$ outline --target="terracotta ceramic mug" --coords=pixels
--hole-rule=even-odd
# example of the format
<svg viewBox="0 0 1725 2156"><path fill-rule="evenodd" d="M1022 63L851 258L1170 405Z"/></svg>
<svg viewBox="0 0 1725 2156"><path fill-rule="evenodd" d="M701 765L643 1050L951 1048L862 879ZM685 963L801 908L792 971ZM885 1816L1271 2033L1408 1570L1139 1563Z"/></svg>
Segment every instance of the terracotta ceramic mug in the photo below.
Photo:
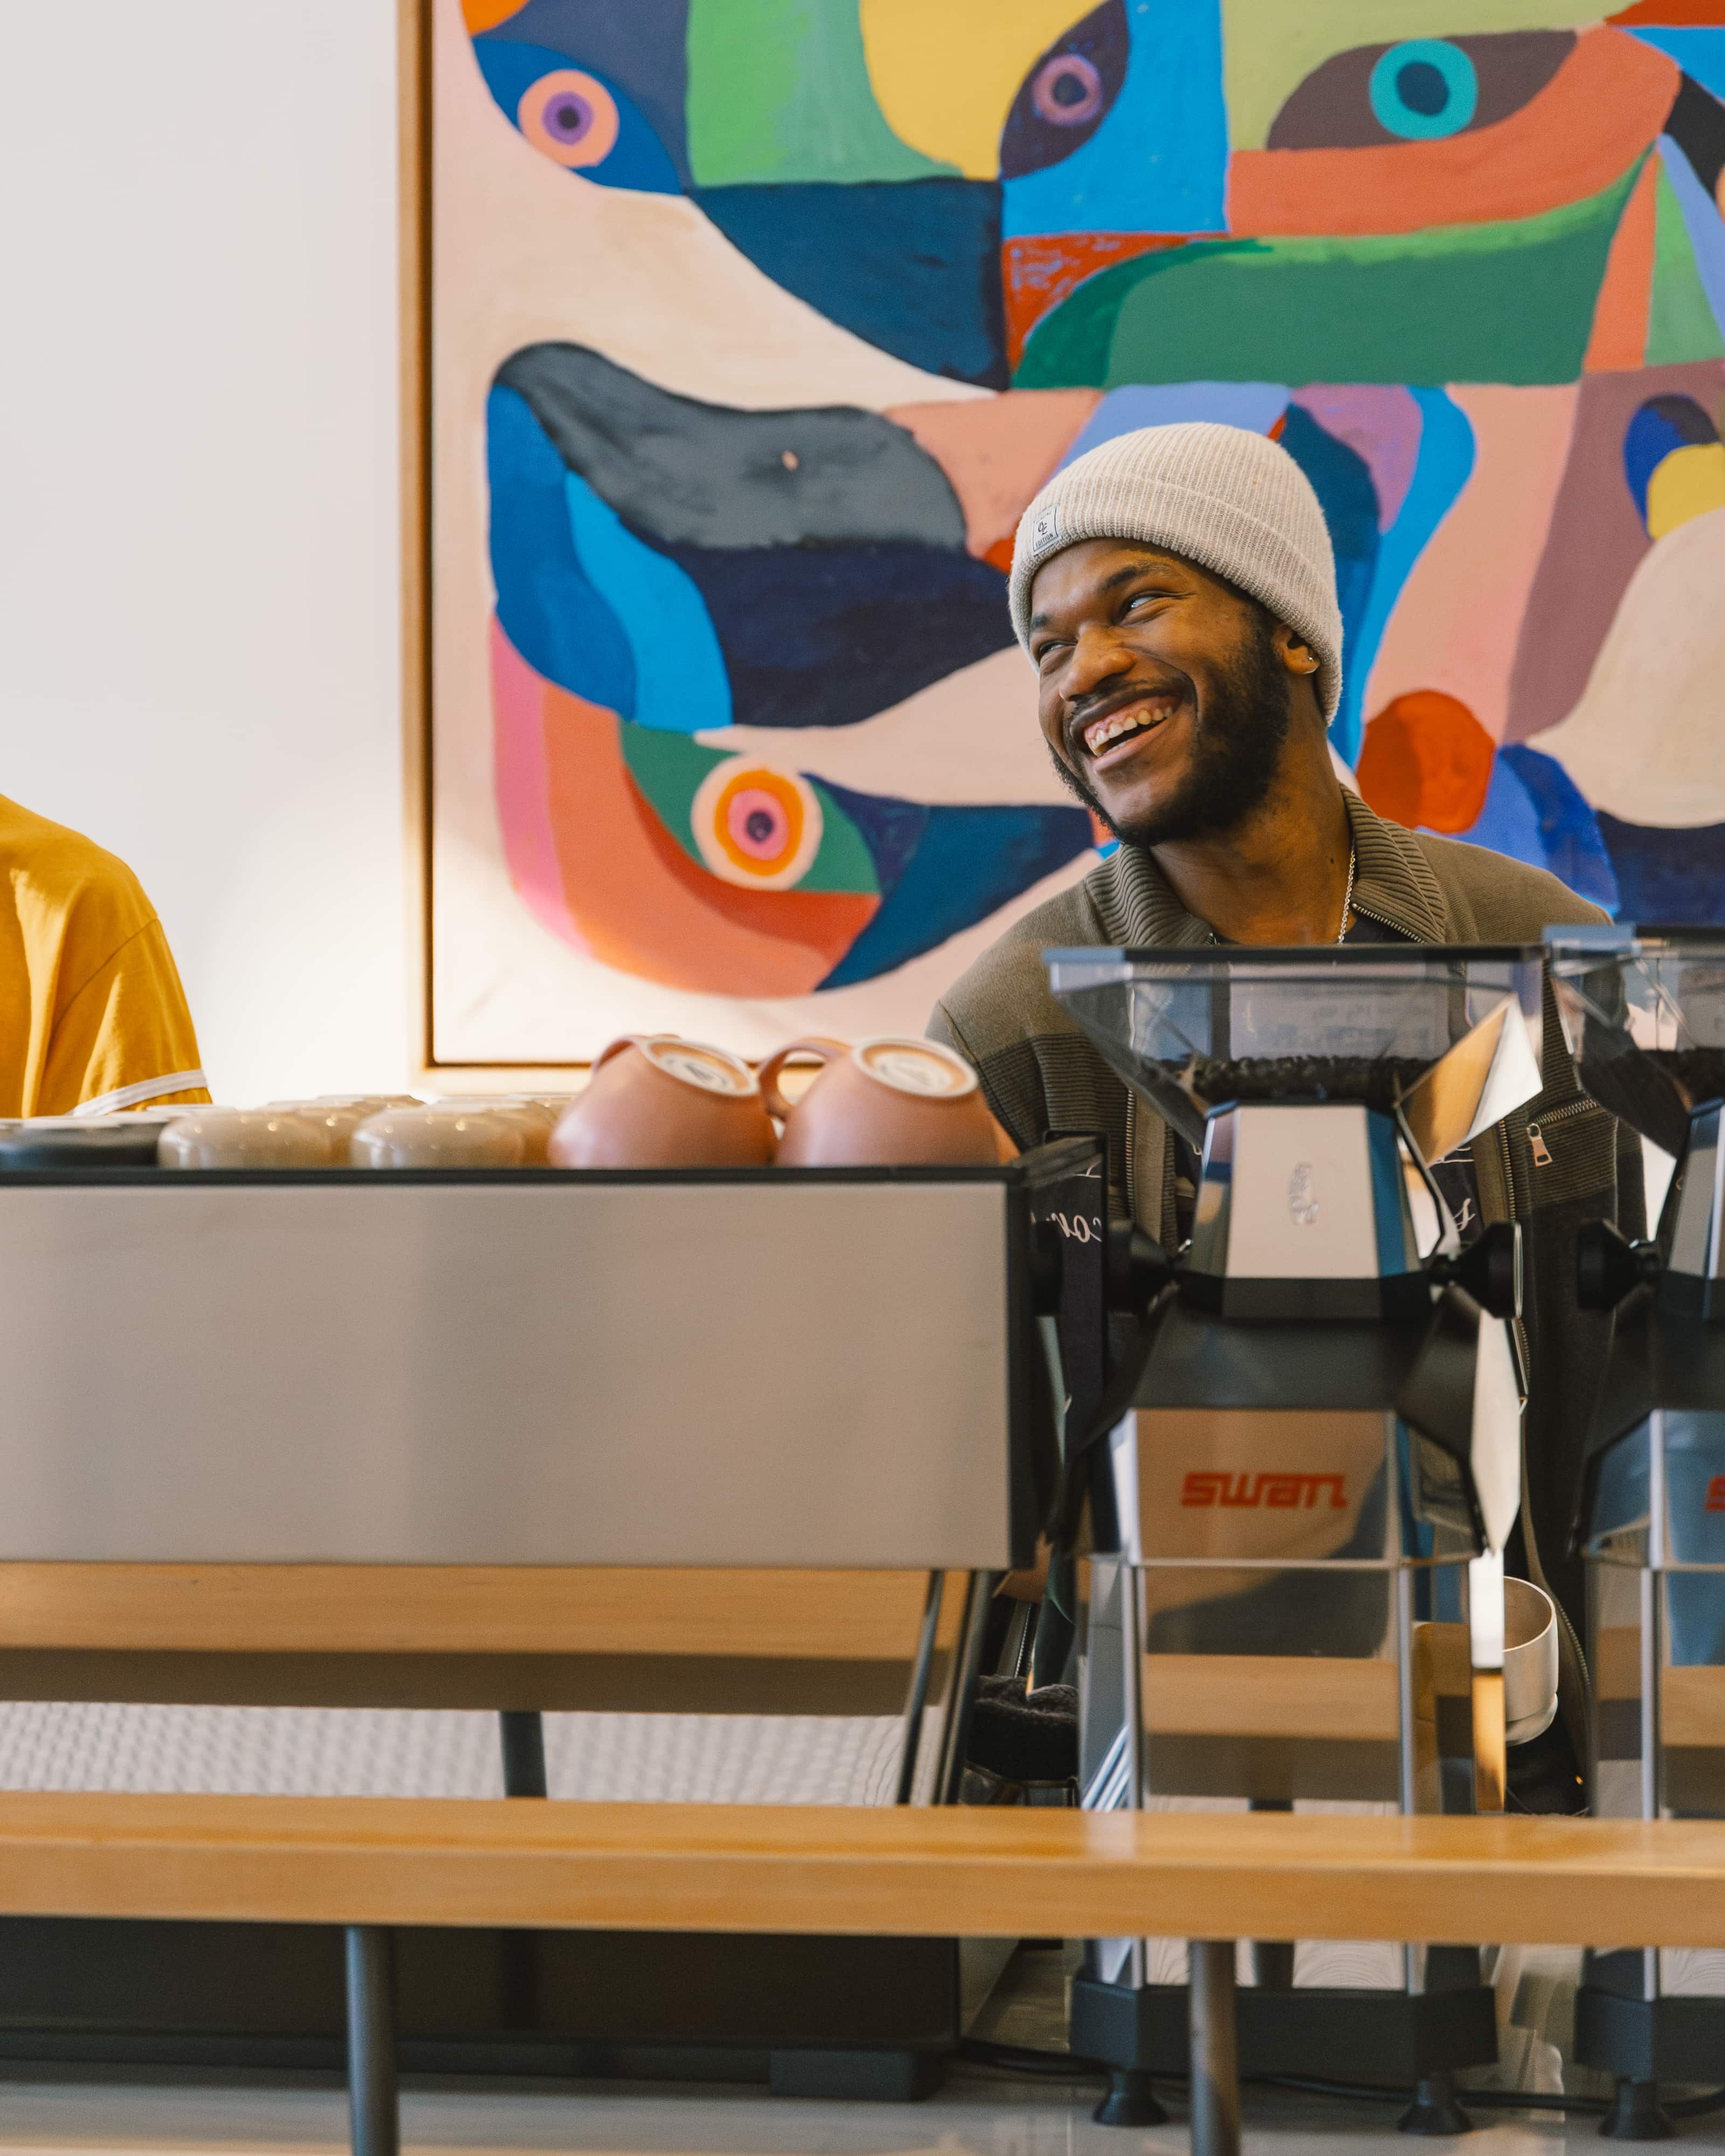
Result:
<svg viewBox="0 0 1725 2156"><path fill-rule="evenodd" d="M855 1047L824 1037L813 1037L789 1044L762 1064L758 1075L768 1109L784 1122L777 1160L788 1168L876 1165L984 1166L1012 1158L1015 1149L986 1106L974 1072L963 1059L940 1044L914 1037L883 1037L864 1041ZM797 1102L787 1101L778 1082L787 1060L797 1055L815 1057L826 1065Z"/></svg>
<svg viewBox="0 0 1725 2156"><path fill-rule="evenodd" d="M187 1170L319 1168L345 1163L346 1145L312 1116L278 1106L251 1109L203 1106L188 1110L161 1130L157 1156L163 1168Z"/></svg>
<svg viewBox="0 0 1725 2156"><path fill-rule="evenodd" d="M349 1158L353 1167L383 1170L421 1168L512 1168L529 1164L531 1147L522 1125L506 1116L456 1100L386 1110L370 1117L353 1132L349 1142Z"/></svg>
<svg viewBox="0 0 1725 2156"><path fill-rule="evenodd" d="M756 1076L745 1061L721 1049L666 1034L625 1037L612 1042L595 1060L588 1084L564 1111L551 1139L548 1158L553 1166L576 1169L765 1166L774 1158L775 1134Z"/></svg>

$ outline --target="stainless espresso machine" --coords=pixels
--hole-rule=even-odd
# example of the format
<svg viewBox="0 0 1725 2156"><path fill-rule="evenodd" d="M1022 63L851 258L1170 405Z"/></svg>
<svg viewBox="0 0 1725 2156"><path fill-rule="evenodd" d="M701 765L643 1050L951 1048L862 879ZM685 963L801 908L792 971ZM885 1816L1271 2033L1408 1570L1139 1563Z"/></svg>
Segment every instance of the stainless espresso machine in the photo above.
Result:
<svg viewBox="0 0 1725 2156"><path fill-rule="evenodd" d="M1505 1767L1503 1547L1519 1509L1522 1381L1514 1337L1520 1250L1507 1223L1463 1244L1432 1167L1541 1090L1541 953L1536 949L1359 946L1296 949L1065 950L1046 952L1053 991L1126 1082L1198 1157L1194 1222L1090 1430L1069 1438L1068 1493L1087 1501L1092 1553L1081 1691L1081 1799L1087 1807L1457 1812L1502 1808ZM1496 2058L1495 2015L1475 1948L1258 1942L1187 1948L1172 1938L1091 1941L1072 1996L1071 2046L1111 2070L1100 2119L1154 2123L1153 2076L1184 2071L1189 2021L1237 2000L1240 2071L1416 2083L1408 2131L1460 2131L1450 2070Z"/></svg>
<svg viewBox="0 0 1725 2156"><path fill-rule="evenodd" d="M1725 1173L1725 930L1604 927L1549 932L1550 971L1567 1040L1586 1090L1674 1163L1656 1240L1631 1245L1603 1222L1583 1231L1577 1287L1584 1306L1616 1310L1613 1345L1589 1435L1577 1529L1587 1560L1589 1646L1595 1700L1591 1782L1594 1811L1615 1818L1725 1817L1725 1248L1722 1248L1722 1173ZM1656 2102L1659 2082L1717 2081L1725 2050L1725 1955L1605 1943L1590 1955L1577 2004L1576 2056L1620 2076L1613 2138L1666 2138L1673 2129Z"/></svg>

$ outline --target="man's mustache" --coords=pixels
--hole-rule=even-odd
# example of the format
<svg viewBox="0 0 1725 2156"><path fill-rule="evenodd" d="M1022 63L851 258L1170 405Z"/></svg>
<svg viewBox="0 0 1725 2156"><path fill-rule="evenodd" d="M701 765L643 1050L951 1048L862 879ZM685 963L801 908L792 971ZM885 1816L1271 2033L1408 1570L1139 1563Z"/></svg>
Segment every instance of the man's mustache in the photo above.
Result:
<svg viewBox="0 0 1725 2156"><path fill-rule="evenodd" d="M1066 722L1069 732L1079 729L1114 710L1142 700L1167 697L1195 701L1195 688L1189 677L1178 672L1163 682L1135 680L1128 685L1100 690L1070 701Z"/></svg>

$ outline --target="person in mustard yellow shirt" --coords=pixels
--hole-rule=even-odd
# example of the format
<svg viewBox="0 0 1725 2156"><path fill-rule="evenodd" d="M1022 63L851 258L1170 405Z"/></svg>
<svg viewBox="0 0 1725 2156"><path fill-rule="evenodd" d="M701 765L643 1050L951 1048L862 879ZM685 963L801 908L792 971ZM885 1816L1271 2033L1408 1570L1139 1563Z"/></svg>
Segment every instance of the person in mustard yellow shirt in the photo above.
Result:
<svg viewBox="0 0 1725 2156"><path fill-rule="evenodd" d="M0 796L0 1118L98 1112L209 1099L182 984L161 923L131 870L90 840Z"/></svg>

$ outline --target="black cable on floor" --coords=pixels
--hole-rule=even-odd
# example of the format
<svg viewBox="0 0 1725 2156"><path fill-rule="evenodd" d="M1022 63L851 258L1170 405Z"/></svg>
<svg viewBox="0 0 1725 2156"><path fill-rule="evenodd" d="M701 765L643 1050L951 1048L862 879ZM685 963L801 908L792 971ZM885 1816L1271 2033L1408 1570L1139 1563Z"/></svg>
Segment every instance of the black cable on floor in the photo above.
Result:
<svg viewBox="0 0 1725 2156"><path fill-rule="evenodd" d="M1108 2069L1103 2063L1080 2055L967 2038L957 2046L960 2055L999 2069L1050 2079L1090 2080L1106 2078ZM1486 2108L1606 2116L1614 2107L1607 2100L1576 2095L1458 2087L1456 2095L1461 2103ZM1264 2075L1242 2076L1248 2083L1348 2100L1407 2105L1414 2098L1414 2089L1327 2081L1305 2076ZM1672 2118L1693 2118L1725 2109L1725 2087L1697 2097L1663 2100L1662 2107ZM1185 2081L1186 2076L1158 2073L1154 2079L1177 2087Z"/></svg>
<svg viewBox="0 0 1725 2156"><path fill-rule="evenodd" d="M1458 2086L1455 2093L1462 2105L1531 2111L1543 2110L1604 2116L1615 2108L1609 2100L1574 2095ZM1409 2089L1386 2089L1367 2085L1328 2082L1306 2076L1246 2076L1266 2084L1347 2098L1405 2102L1413 2100L1414 2092ZM1673 2118L1698 2118L1725 2108L1725 2087L1692 2097L1661 2099L1661 2108Z"/></svg>
<svg viewBox="0 0 1725 2156"><path fill-rule="evenodd" d="M1456 2086L1455 2092L1459 2103L1484 2107L1604 2115L1613 2107L1603 2099L1564 2095ZM1329 2082L1306 2076L1266 2076L1248 2077L1264 2085L1345 2099L1405 2104L1414 2100L1414 2089Z"/></svg>
<svg viewBox="0 0 1725 2156"><path fill-rule="evenodd" d="M975 2038L963 2038L957 2046L958 2055L1004 2070L1042 2077L1072 2080L1106 2078L1108 2069L1100 2062L1076 2054L1036 2049Z"/></svg>

